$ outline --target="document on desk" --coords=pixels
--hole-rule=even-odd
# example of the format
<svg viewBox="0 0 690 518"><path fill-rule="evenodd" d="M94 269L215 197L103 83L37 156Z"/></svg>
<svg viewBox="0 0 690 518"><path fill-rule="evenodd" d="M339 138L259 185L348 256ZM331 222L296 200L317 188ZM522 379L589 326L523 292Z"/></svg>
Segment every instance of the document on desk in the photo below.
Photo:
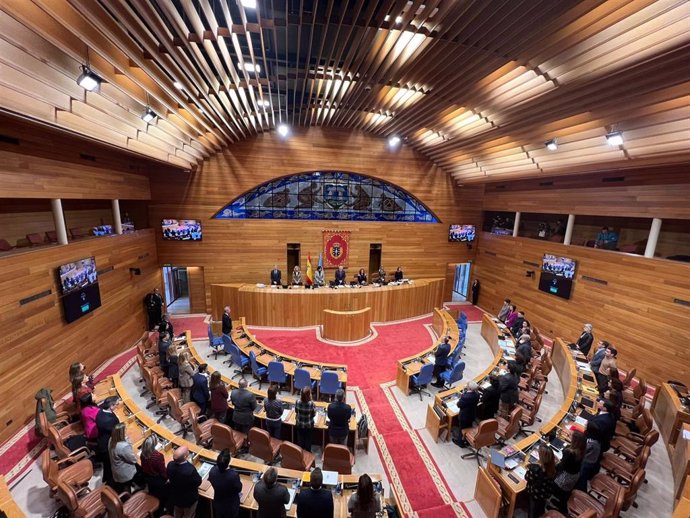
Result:
<svg viewBox="0 0 690 518"><path fill-rule="evenodd" d="M519 466L513 470L513 473L518 477L522 479L524 479L526 472L526 468L523 466Z"/></svg>
<svg viewBox="0 0 690 518"><path fill-rule="evenodd" d="M338 479L339 473L336 471L330 471L324 470L322 472L323 478L322 485L334 486L338 483Z"/></svg>
<svg viewBox="0 0 690 518"><path fill-rule="evenodd" d="M282 415L281 414L281 419L282 421L286 421L290 415L292 411L291 409L284 409Z"/></svg>
<svg viewBox="0 0 690 518"><path fill-rule="evenodd" d="M296 495L296 489L292 488L288 488L288 491L290 496L289 501L285 506L286 511L289 511L293 503L294 499Z"/></svg>
<svg viewBox="0 0 690 518"><path fill-rule="evenodd" d="M447 409L455 413L459 413L458 400L456 399L452 401L447 403Z"/></svg>

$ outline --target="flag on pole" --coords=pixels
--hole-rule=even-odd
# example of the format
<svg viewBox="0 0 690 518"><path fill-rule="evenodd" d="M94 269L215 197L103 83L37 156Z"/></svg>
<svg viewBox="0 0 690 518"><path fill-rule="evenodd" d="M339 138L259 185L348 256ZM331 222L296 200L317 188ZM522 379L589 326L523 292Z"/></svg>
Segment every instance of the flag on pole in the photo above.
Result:
<svg viewBox="0 0 690 518"><path fill-rule="evenodd" d="M305 284L310 287L313 283L313 272L310 255L308 255L307 262L307 266L305 278Z"/></svg>
<svg viewBox="0 0 690 518"><path fill-rule="evenodd" d="M318 265L316 265L322 268L323 268L323 253L321 253L319 254Z"/></svg>

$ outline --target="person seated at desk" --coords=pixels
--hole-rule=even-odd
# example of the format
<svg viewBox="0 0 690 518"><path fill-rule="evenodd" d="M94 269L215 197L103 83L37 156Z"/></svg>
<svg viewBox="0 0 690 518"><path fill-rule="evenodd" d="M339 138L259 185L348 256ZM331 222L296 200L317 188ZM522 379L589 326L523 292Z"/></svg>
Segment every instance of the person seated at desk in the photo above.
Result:
<svg viewBox="0 0 690 518"><path fill-rule="evenodd" d="M345 283L346 277L346 273L342 265L340 265L336 271L335 274L335 285L337 286L344 285Z"/></svg>
<svg viewBox="0 0 690 518"><path fill-rule="evenodd" d="M522 311L518 311L517 316L511 328L511 332L514 337L518 337L522 334L521 330L525 321L525 313Z"/></svg>
<svg viewBox="0 0 690 518"><path fill-rule="evenodd" d="M510 304L510 308L506 317L504 323L509 329L513 326L518 317L518 313L515 304Z"/></svg>
<svg viewBox="0 0 690 518"><path fill-rule="evenodd" d="M240 496L242 489L242 483L238 474L234 469L229 466L231 458L230 450L226 448L219 453L217 458L216 465L211 468L208 479L214 490L214 497L212 505L213 509L213 516L216 518L238 518L240 510Z"/></svg>
<svg viewBox="0 0 690 518"><path fill-rule="evenodd" d="M232 331L232 327L231 310L229 306L225 306L223 315L222 316L222 333L229 336Z"/></svg>
<svg viewBox="0 0 690 518"><path fill-rule="evenodd" d="M279 286L282 284L281 281L281 271L279 270L277 265L274 265L274 267L270 274L270 284Z"/></svg>
<svg viewBox="0 0 690 518"><path fill-rule="evenodd" d="M207 407L210 400L210 394L207 375L206 374L207 364L201 364L193 377L193 383L190 394L191 401L197 404L200 409L200 415L206 415Z"/></svg>
<svg viewBox="0 0 690 518"><path fill-rule="evenodd" d="M611 230L605 225L598 234L595 243L595 248L600 248L610 250L614 250L617 248L618 240L618 235L612 230Z"/></svg>
<svg viewBox="0 0 690 518"><path fill-rule="evenodd" d="M374 493L374 488L373 483L368 474L362 474L358 481L357 491L351 495L348 501L348 510L351 514L351 518L375 518L376 514L381 511L381 501L378 493Z"/></svg>
<svg viewBox="0 0 690 518"><path fill-rule="evenodd" d="M349 429L350 418L352 414L352 410L351 406L345 403L345 391L342 389L336 389L335 401L329 404L327 411L329 422L328 426L329 440L330 443L346 445Z"/></svg>
<svg viewBox="0 0 690 518"><path fill-rule="evenodd" d="M254 394L247 390L247 380L243 378L239 380L239 387L231 392L230 399L234 407L232 419L234 429L243 433L248 433L254 422L254 411L257 407L257 403Z"/></svg>
<svg viewBox="0 0 690 518"><path fill-rule="evenodd" d="M587 357L591 348L594 338L592 332L593 328L592 324L586 323L583 327L583 331L575 344L575 345L585 357Z"/></svg>
<svg viewBox="0 0 690 518"><path fill-rule="evenodd" d="M292 278L292 285L295 286L301 286L303 283L301 270L299 266L300 265L295 265L293 269Z"/></svg>
<svg viewBox="0 0 690 518"><path fill-rule="evenodd" d="M404 277L404 274L400 266L399 265L394 273L394 281L397 282L401 281Z"/></svg>
<svg viewBox="0 0 690 518"><path fill-rule="evenodd" d="M364 269L362 268L361 268L356 276L356 280L358 284L362 285L366 285L367 283L367 276Z"/></svg>
<svg viewBox="0 0 690 518"><path fill-rule="evenodd" d="M323 269L321 265L319 265L316 270L314 274L314 286L317 287L321 287L325 285L325 278Z"/></svg>
<svg viewBox="0 0 690 518"><path fill-rule="evenodd" d="M498 410L500 397L499 380L498 376L492 374L489 378L490 386L483 390L481 397L481 402L477 409L477 417L480 421L494 418Z"/></svg>
<svg viewBox="0 0 690 518"><path fill-rule="evenodd" d="M511 309L511 302L509 298L506 298L500 310L499 309L498 318L499 320L504 323Z"/></svg>
<svg viewBox="0 0 690 518"><path fill-rule="evenodd" d="M201 476L195 467L188 461L189 455L189 449L185 446L180 446L174 451L173 460L168 463L167 468L167 472L169 483L169 491L171 502L174 507L174 516L178 518L194 518L199 497L198 490L202 482Z"/></svg>
<svg viewBox="0 0 690 518"><path fill-rule="evenodd" d="M471 428L475 420L480 397L477 383L473 380L469 380L458 401L460 435L457 440L453 439L455 443L462 447L465 447L469 444L464 440L463 430Z"/></svg>
<svg viewBox="0 0 690 518"><path fill-rule="evenodd" d="M323 477L321 468L314 468L310 475L309 487L301 489L295 500L297 513L297 518L333 518L334 514L334 506L333 497L331 491L322 489Z"/></svg>
<svg viewBox="0 0 690 518"><path fill-rule="evenodd" d="M257 518L286 518L285 504L289 504L290 498L288 490L284 485L277 482L277 472L275 468L271 467L266 470L261 478L254 487L253 494L254 498L258 505Z"/></svg>
<svg viewBox="0 0 690 518"><path fill-rule="evenodd" d="M439 388L445 386L440 376L448 367L448 358L451 348L450 341L450 337L446 336L436 349L434 353L435 358L435 362L433 371L433 375L436 376L436 381L432 383L432 386Z"/></svg>
<svg viewBox="0 0 690 518"><path fill-rule="evenodd" d="M499 412L501 417L507 420L510 418L510 414L517 403L519 399L519 382L517 372L517 367L515 362L508 362L508 372L499 378L500 399L499 400Z"/></svg>
<svg viewBox="0 0 690 518"><path fill-rule="evenodd" d="M556 472L555 458L553 450L546 444L540 444L538 450L538 463L529 463L525 475L525 479L527 483L527 491L529 495L529 518L539 518L544 514L546 502L552 494L553 482Z"/></svg>

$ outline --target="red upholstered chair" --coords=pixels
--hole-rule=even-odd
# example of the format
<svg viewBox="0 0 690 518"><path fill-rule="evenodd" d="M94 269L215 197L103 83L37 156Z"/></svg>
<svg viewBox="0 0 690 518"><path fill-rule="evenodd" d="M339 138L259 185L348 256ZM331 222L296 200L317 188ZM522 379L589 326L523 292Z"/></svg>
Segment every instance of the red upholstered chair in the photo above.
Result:
<svg viewBox="0 0 690 518"><path fill-rule="evenodd" d="M499 444L505 444L506 441L514 437L520 431L522 414L523 410L521 406L516 406L511 413L509 420L499 417L497 418L498 424L498 430L497 432Z"/></svg>
<svg viewBox="0 0 690 518"><path fill-rule="evenodd" d="M480 458L485 457L480 452L483 447L490 446L496 444L496 435L498 431L498 421L495 419L488 419L480 422L478 427L473 428L466 432L464 436L470 445L471 452L462 456L463 459L470 458L476 458L478 465L481 465Z"/></svg>
<svg viewBox="0 0 690 518"><path fill-rule="evenodd" d="M44 240L42 235L38 233L31 233L26 235L26 237L31 247L32 246L39 246L44 244Z"/></svg>
<svg viewBox="0 0 690 518"><path fill-rule="evenodd" d="M13 249L15 247L11 245L10 244L10 243L4 239L0 239L0 252L8 251Z"/></svg>
<svg viewBox="0 0 690 518"><path fill-rule="evenodd" d="M283 468L301 471L309 471L315 466L315 455L288 441L284 441L280 446L281 464Z"/></svg>
<svg viewBox="0 0 690 518"><path fill-rule="evenodd" d="M605 497L610 498L614 496L618 490L623 491L623 499L622 510L625 511L629 509L631 505L636 508L637 504L634 502L640 487L644 481L646 473L644 469L639 469L633 476L632 480L629 484L623 480L605 473L599 473L591 480L590 485L592 491Z"/></svg>
<svg viewBox="0 0 690 518"><path fill-rule="evenodd" d="M252 455L261 459L268 464L272 464L275 460L279 452L282 441L276 439L271 437L268 432L259 428L253 427L249 431L248 435L249 445L249 453Z"/></svg>
<svg viewBox="0 0 690 518"><path fill-rule="evenodd" d="M190 407L188 412L192 426L192 428L197 444L205 447L209 447L212 441L211 427L218 422L217 419L209 419L204 416L198 416L198 408Z"/></svg>
<svg viewBox="0 0 690 518"><path fill-rule="evenodd" d="M79 488L87 486L93 475L93 465L90 460L82 458L79 460L68 457L60 460L52 458L50 449L46 447L41 456L41 466L43 478L53 494L57 491L58 482L62 481L71 486Z"/></svg>
<svg viewBox="0 0 690 518"><path fill-rule="evenodd" d="M247 441L247 434L242 433L235 430L224 424L217 422L210 427L210 432L212 439L212 447L216 450L228 449L233 456L241 449L244 447Z"/></svg>
<svg viewBox="0 0 690 518"><path fill-rule="evenodd" d="M351 474L355 459L346 446L335 444L327 444L324 450L323 457L323 470L335 471L341 474Z"/></svg>
<svg viewBox="0 0 690 518"><path fill-rule="evenodd" d="M159 500L143 490L133 494L125 493L118 495L113 489L108 486L104 486L101 495L101 500L107 512L108 518L146 518L153 517L155 512L159 507Z"/></svg>
<svg viewBox="0 0 690 518"><path fill-rule="evenodd" d="M77 492L77 490L63 481L59 481L57 485L56 497L66 508L71 517L78 518L93 518L100 517L105 511L105 507L101 499L101 493L109 486L103 485L92 490L86 488Z"/></svg>
<svg viewBox="0 0 690 518"><path fill-rule="evenodd" d="M181 404L179 395L173 390L168 390L166 394L168 402L168 406L169 414L183 427L177 433L182 433L183 439L191 427L191 422L189 410L190 408L194 408L198 414L200 410L197 404L192 402Z"/></svg>
<svg viewBox="0 0 690 518"><path fill-rule="evenodd" d="M614 495L609 498L603 503L599 500L588 494L579 490L574 490L568 500L568 511L571 516L578 516L589 510L594 510L596 513L596 518L618 518L620 512L623 504L623 492L618 488Z"/></svg>

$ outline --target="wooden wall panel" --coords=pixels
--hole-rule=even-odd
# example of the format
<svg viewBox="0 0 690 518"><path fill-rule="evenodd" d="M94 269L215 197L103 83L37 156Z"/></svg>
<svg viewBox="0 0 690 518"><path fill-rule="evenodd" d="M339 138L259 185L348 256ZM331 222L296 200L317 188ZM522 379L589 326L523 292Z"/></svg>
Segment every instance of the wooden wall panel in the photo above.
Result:
<svg viewBox="0 0 690 518"><path fill-rule="evenodd" d="M142 301L146 293L161 283L153 231L145 230L131 234L86 240L63 246L48 247L0 258L0 327L3 331L3 348L0 366L0 443L8 438L34 414L34 394L40 387L51 387L57 397L69 390L68 369L71 362L82 361L90 372L101 363L131 346L144 330L146 319ZM70 324L64 322L55 271L59 265L93 255L99 270L112 266L113 270L99 276L102 307ZM20 306L20 300L50 289L52 294ZM129 267L141 268L142 276L131 276Z"/></svg>
<svg viewBox="0 0 690 518"><path fill-rule="evenodd" d="M0 238L5 239L13 245L19 240L26 240L26 235L30 233L37 233L44 235L46 231L50 231L55 229L52 212L13 212L11 213L0 213ZM94 209L95 210L71 211L64 211L66 225L67 229L76 228L88 228L104 224L113 224L112 210Z"/></svg>
<svg viewBox="0 0 690 518"><path fill-rule="evenodd" d="M189 267L188 265L187 269L189 293L190 309L190 313L206 313L206 299L204 277L204 269L201 267Z"/></svg>
<svg viewBox="0 0 690 518"><path fill-rule="evenodd" d="M361 267L368 268L370 243L382 243L382 263L389 273L400 265L409 278L445 277L447 264L467 261L475 255L465 244L448 243L448 224L480 224L483 186L457 187L448 175L417 153L404 146L396 151L389 151L385 140L358 133L321 128L295 129L293 135L285 142L272 132L238 143L202 163L188 178L152 175L153 195L149 216L152 225L156 225L163 217L202 219L203 237L202 242L181 242L163 241L157 228L159 258L162 264L203 266L207 293L207 305L210 309L210 285L231 282L268 282L270 268L277 262L286 274L286 243L300 243L302 270L310 253L315 264L322 247L322 229L351 230L349 278ZM440 224L414 224L363 222L260 220L211 220L212 216L228 202L258 184L283 175L329 169L337 169L374 176L401 186L423 201L440 219ZM333 278L333 271L326 271L326 278Z"/></svg>
<svg viewBox="0 0 690 518"><path fill-rule="evenodd" d="M690 383L690 354L687 343L690 320L690 307L674 303L674 299L690 301L690 264L660 259L650 259L616 252L481 233L473 276L482 283L479 304L488 311L496 313L505 297L509 297L543 333L551 337L561 336L574 340L578 337L584 322L593 323L595 338L608 340L619 349L619 364L623 369L638 368L638 374L656 384L671 378ZM538 290L540 266L544 252L564 256L578 261L571 299L565 300ZM606 285L586 280L585 276L605 281ZM526 270L535 270L535 278L525 277Z"/></svg>

